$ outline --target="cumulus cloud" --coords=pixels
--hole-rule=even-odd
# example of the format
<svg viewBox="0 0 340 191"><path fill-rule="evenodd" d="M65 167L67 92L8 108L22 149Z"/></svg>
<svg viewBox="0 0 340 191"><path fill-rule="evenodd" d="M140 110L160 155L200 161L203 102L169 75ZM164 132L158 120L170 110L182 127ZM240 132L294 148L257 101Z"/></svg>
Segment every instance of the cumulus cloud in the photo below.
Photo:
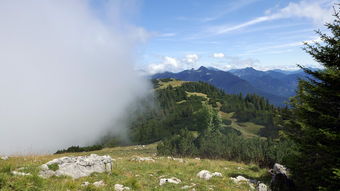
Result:
<svg viewBox="0 0 340 191"><path fill-rule="evenodd" d="M213 56L215 58L224 58L225 55L222 53L214 53Z"/></svg>
<svg viewBox="0 0 340 191"><path fill-rule="evenodd" d="M185 62L189 64L195 64L198 60L199 58L197 54L187 54L183 60Z"/></svg>
<svg viewBox="0 0 340 191"><path fill-rule="evenodd" d="M179 59L172 57L167 56L163 57L163 59L160 63L156 63L150 64L147 66L147 71L151 74L153 74L167 71L170 72L177 72L194 67L198 60L199 60L199 56L196 54L188 54L183 57L184 58Z"/></svg>
<svg viewBox="0 0 340 191"><path fill-rule="evenodd" d="M0 83L1 90L0 99L0 154L20 154L50 152L73 145L85 145L93 143L109 130L116 134L125 131L125 126L122 122L126 109L140 97L146 95L149 86L146 80L139 77L134 68L134 48L136 44L146 39L147 31L127 23L122 10L131 10L125 1L106 1L104 6L109 9L100 15L90 6L89 1L77 0L47 0L43 1L37 0L1 0L0 5Z"/></svg>
<svg viewBox="0 0 340 191"><path fill-rule="evenodd" d="M175 58L167 56L165 56L164 58L163 56L163 61L161 63L153 64L148 65L148 72L151 74L159 73L161 72L168 71L173 72L177 71L181 69L180 66L180 61Z"/></svg>

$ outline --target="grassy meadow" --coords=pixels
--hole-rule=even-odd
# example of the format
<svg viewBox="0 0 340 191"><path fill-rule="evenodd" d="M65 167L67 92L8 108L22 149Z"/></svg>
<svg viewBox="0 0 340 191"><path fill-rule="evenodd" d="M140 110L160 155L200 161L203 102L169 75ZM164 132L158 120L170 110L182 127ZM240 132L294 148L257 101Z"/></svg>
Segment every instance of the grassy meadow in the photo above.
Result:
<svg viewBox="0 0 340 191"><path fill-rule="evenodd" d="M241 175L250 178L260 180L269 183L267 169L260 169L257 165L239 163L220 160L214 160L187 158L183 158L184 162L165 157L156 156L156 144L152 144L144 147L138 146L130 146L124 147L108 148L98 151L86 153L72 153L53 155L11 157L7 160L0 160L0 191L19 190L29 191L42 190L56 191L63 190L68 191L114 190L114 184L122 184L129 187L133 190L143 190L148 191L155 190L170 191L181 190L181 187L194 183L196 185L188 190L195 188L196 191L216 190L247 191L251 188L246 184L236 184L229 178ZM55 158L66 156L88 155L92 153L103 155L109 155L114 159L112 173L95 173L90 176L77 179L73 179L69 177L54 177L47 179L42 178L38 176L39 170L39 166ZM195 175L201 170L208 170L211 172L221 172L224 177L214 177L209 180L203 180ZM182 182L179 184L167 184L160 186L159 183L160 178L170 178L173 177L179 178ZM92 186L83 187L81 184L86 181L92 183L103 179L106 185L99 188ZM134 156L149 157L155 158L155 162L146 161L142 162L130 161ZM28 176L20 176L10 174L14 170L33 174Z"/></svg>

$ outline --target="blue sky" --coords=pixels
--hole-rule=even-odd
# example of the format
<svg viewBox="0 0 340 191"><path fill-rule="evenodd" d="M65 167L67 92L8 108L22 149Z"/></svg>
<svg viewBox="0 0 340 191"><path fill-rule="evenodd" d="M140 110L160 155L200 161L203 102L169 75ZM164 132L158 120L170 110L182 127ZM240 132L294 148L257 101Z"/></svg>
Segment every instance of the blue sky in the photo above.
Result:
<svg viewBox="0 0 340 191"><path fill-rule="evenodd" d="M150 34L148 40L139 49L139 56L137 67L151 73L167 71L177 72L185 69L196 68L202 65L211 66L225 70L236 68L252 67L262 70L277 68L284 69L295 69L297 64L314 67L319 65L306 53L302 49L302 42L321 41L313 30L320 29L325 32L324 23L332 20L332 6L339 1L327 0L298 0L292 1L284 0L159 0L145 0L139 2L139 10L135 25L143 28Z"/></svg>

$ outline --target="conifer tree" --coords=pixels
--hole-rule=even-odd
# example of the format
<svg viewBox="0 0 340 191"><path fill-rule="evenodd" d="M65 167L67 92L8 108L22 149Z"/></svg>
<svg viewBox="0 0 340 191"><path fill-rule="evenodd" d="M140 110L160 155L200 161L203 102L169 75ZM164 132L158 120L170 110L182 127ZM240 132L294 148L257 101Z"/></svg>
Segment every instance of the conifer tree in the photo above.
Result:
<svg viewBox="0 0 340 191"><path fill-rule="evenodd" d="M340 31L339 6L335 11L335 18L333 22L325 25L330 32L330 35L317 31L320 36L322 42L313 44L305 44L305 51L311 55L315 60L324 67L320 70L313 70L300 66L309 76L306 80L300 80L296 96L291 101L293 110L294 122L294 128L290 129L289 133L299 146L297 154L293 157L290 166L293 176L293 178L300 190L306 190L310 191L317 190L327 190L331 191L340 189L340 106Z"/></svg>

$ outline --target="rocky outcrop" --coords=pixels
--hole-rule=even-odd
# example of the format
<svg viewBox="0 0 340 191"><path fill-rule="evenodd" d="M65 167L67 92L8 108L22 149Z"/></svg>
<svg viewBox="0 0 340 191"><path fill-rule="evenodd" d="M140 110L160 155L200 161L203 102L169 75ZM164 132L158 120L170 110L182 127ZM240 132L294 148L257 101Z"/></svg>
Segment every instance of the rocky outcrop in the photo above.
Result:
<svg viewBox="0 0 340 191"><path fill-rule="evenodd" d="M270 170L271 175L272 173L272 178L271 182L270 187L272 191L294 191L296 190L295 186L293 182L289 177L287 168L280 164L276 163L275 163L273 167L274 168Z"/></svg>
<svg viewBox="0 0 340 191"><path fill-rule="evenodd" d="M173 177L171 178L164 178L160 179L159 185L162 185L168 183L178 184L181 183L181 180L177 178Z"/></svg>
<svg viewBox="0 0 340 191"><path fill-rule="evenodd" d="M214 176L222 177L222 174L218 172L216 172L212 173L207 170L201 170L197 175L198 177L203 179L208 180L212 178Z"/></svg>
<svg viewBox="0 0 340 191"><path fill-rule="evenodd" d="M112 168L112 163L113 159L109 156L105 155L106 156L101 156L94 154L89 155L91 156L66 157L63 157L55 159L44 164L40 166L40 171L39 175L44 178L48 178L52 176L69 176L76 179L77 178L88 176L95 172L101 173L106 172L111 172Z"/></svg>
<svg viewBox="0 0 340 191"><path fill-rule="evenodd" d="M10 158L7 156L1 156L0 159L3 160L8 160Z"/></svg>

